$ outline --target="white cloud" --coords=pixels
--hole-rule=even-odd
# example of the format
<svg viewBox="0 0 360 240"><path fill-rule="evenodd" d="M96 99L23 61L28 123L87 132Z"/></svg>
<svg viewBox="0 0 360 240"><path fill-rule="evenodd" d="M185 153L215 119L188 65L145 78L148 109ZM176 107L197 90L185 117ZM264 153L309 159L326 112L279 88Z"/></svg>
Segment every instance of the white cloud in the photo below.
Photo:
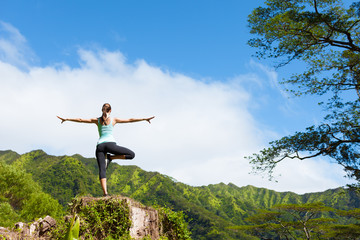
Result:
<svg viewBox="0 0 360 240"><path fill-rule="evenodd" d="M29 60L34 62L35 56L31 50L27 45L26 39L15 27L8 23L0 21L0 60L22 68L27 68Z"/></svg>
<svg viewBox="0 0 360 240"><path fill-rule="evenodd" d="M264 144L264 140L270 134L264 129L260 129L256 121L248 110L250 105L254 103L251 92L245 90L239 80L251 76L256 83L267 80L253 73L245 74L227 82L207 82L180 74L167 71L155 66L150 66L144 59L130 64L120 52L109 52L105 50L94 51L81 49L78 53L82 63L79 68L72 68L64 64L59 66L37 67L29 66L25 73L17 64L5 57L0 63L0 116L1 120L0 129L2 136L0 140L1 149L10 149L22 153L36 149L44 149L48 154L59 155L78 153L93 158L97 139L97 129L95 125L90 125L67 122L61 125L56 116L90 118L99 116L103 102L110 102L113 108L112 115L122 118L157 116L150 125L145 122L118 125L115 129L115 135L119 144L128 147L136 152L136 158L129 162L118 162L122 164L134 164L148 171L156 171L173 177L182 182L192 185L206 185L211 183L232 182L239 186L251 184L278 190L289 190L299 192L322 190L343 184L342 180L336 180L326 172L320 173L315 169L329 165L325 162L317 164L309 160L298 165L291 161L289 168L278 168L283 175L278 184L270 183L258 176L249 175L250 167L248 163L243 157L259 150ZM337 175L342 173L338 168L334 168ZM303 166L303 170L299 171L299 166Z"/></svg>

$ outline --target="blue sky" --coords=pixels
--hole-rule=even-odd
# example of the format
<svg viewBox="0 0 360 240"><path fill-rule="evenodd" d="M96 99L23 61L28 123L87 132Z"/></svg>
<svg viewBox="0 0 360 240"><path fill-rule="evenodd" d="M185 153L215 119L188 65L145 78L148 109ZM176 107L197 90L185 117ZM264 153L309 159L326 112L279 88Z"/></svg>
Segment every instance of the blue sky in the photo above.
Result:
<svg viewBox="0 0 360 240"><path fill-rule="evenodd" d="M115 109L122 109L118 113L130 117L157 115L151 126L135 125L119 129L118 134L122 145L131 145L138 149L137 160L131 163L150 171L157 171L171 176L190 185L203 185L221 182L232 182L239 186L250 184L282 191L294 191L300 193L323 190L343 185L348 182L339 166L323 159L287 163L279 167L279 183L269 182L259 176L248 175L250 167L243 157L266 147L268 142L321 121L323 114L317 105L317 97L291 98L277 82L299 68L297 63L276 71L272 67L272 61L259 60L251 56L256 52L245 43L251 38L247 24L247 17L255 7L262 5L264 1L103 1L0 1L0 81L3 98L0 106L3 110L2 120L12 113L22 127L15 135L6 128L0 129L6 136L0 142L0 149L11 149L20 153L42 148L49 154L58 155L79 153L87 157L92 157L97 136L96 129L68 124L59 126L55 114L67 117L93 117L98 115L102 103L110 101ZM9 103L19 109L16 114L10 109ZM39 117L44 125L39 124Z"/></svg>
<svg viewBox="0 0 360 240"><path fill-rule="evenodd" d="M138 59L145 59L152 64L169 68L175 71L202 77L208 77L218 79L225 79L238 73L248 61L249 57L254 51L246 45L249 35L247 26L246 17L254 7L261 5L262 1L228 1L224 4L218 1L107 1L103 3L92 1L13 1L2 1L0 12L3 21L16 26L27 39L29 44L39 57L37 64L46 65L65 60L69 64L74 65L78 64L75 56L77 47L104 47L110 50L121 50L130 61Z"/></svg>

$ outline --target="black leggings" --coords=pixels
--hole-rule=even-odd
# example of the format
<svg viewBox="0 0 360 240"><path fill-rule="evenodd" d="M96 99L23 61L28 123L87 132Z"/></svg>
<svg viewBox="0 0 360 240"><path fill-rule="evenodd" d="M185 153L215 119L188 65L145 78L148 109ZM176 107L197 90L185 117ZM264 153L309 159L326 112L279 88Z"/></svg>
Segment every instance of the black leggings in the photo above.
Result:
<svg viewBox="0 0 360 240"><path fill-rule="evenodd" d="M111 153L109 154L118 155L124 155L126 160L127 159L132 159L135 157L135 153L129 149L119 146L114 142L107 142L99 144L98 143L96 150L96 156L99 168L99 179L106 178L106 164L105 162L106 154Z"/></svg>

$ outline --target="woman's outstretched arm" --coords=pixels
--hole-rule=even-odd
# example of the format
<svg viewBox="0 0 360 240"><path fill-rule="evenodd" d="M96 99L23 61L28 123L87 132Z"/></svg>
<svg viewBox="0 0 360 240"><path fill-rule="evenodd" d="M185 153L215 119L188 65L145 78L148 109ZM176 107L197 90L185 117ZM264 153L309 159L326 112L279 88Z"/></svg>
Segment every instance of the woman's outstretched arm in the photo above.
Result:
<svg viewBox="0 0 360 240"><path fill-rule="evenodd" d="M94 123L96 124L98 120L97 119L97 118L88 119L74 118L64 118L57 116L61 121L61 123L65 122L66 121L70 121L82 123Z"/></svg>
<svg viewBox="0 0 360 240"><path fill-rule="evenodd" d="M125 119L114 118L116 124L117 123L129 123L133 122L146 121L150 123L151 123L150 121L156 116L151 116L153 117L145 118L137 119L133 118L124 120Z"/></svg>

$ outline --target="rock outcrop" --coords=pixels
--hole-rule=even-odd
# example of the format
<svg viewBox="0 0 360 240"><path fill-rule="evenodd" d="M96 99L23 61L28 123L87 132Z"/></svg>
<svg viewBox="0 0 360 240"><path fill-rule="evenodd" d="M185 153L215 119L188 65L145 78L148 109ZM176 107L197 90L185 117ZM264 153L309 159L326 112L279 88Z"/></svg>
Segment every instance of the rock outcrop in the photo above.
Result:
<svg viewBox="0 0 360 240"><path fill-rule="evenodd" d="M91 239L98 240L110 237L114 239L125 238L129 237L136 240L143 239L160 239L165 236L168 239L189 239L181 230L182 223L178 221L174 221L174 213L169 209L159 208L159 210L145 206L138 202L130 198L119 196L112 196L110 197L82 197L74 198L70 204L69 212L72 214L65 217L65 225L57 226L56 221L49 216L29 224L21 223L17 223L14 229L0 228L0 239L14 240L31 239L42 240L63 238L75 229L79 239ZM71 219L78 219L78 225L75 227ZM57 231L50 232L55 229ZM56 236L52 235L54 232Z"/></svg>
<svg viewBox="0 0 360 240"><path fill-rule="evenodd" d="M160 236L159 229L159 219L158 212L154 209L147 207L142 206L138 203L128 199L130 208L130 216L132 223L130 230L130 236L135 239L139 239L143 238L148 235L152 239L158 239Z"/></svg>
<svg viewBox="0 0 360 240"><path fill-rule="evenodd" d="M3 238L11 240L18 239L37 239L41 240L50 239L50 234L49 236L50 231L54 229L56 226L56 220L49 216L47 216L43 219L40 218L40 219L30 224L19 222L15 224L15 228L12 230L5 228L0 227L0 236L5 237Z"/></svg>
<svg viewBox="0 0 360 240"><path fill-rule="evenodd" d="M85 206L89 204L96 204L96 202L105 201L106 204L112 204L114 201L125 202L129 210L129 219L131 222L131 226L129 230L131 239L142 239L145 237L149 237L152 239L159 239L161 234L160 231L160 224L158 212L157 210L150 207L145 206L138 202L130 198L119 196L112 196L110 197L95 198L93 197L82 197L74 200L72 209L74 213L81 215L81 209ZM109 207L110 212L111 211L121 210L120 209L116 209ZM117 206L116 207L114 203L115 208L119 208L122 206Z"/></svg>

